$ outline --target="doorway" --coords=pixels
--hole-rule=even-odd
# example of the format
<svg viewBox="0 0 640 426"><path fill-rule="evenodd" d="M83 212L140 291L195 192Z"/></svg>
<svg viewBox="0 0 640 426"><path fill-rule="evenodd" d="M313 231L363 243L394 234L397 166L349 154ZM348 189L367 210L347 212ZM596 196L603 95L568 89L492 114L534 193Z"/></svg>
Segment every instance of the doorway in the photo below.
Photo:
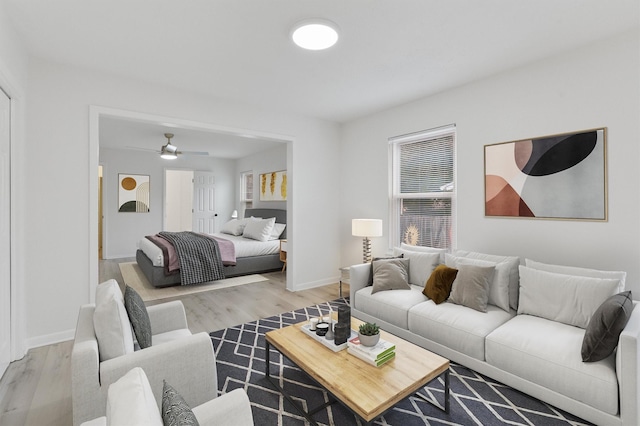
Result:
<svg viewBox="0 0 640 426"><path fill-rule="evenodd" d="M217 228L217 220L215 190L215 175L211 172L206 172L187 170L165 170L165 196L164 219L164 230L172 232L189 231L210 234L216 233Z"/></svg>
<svg viewBox="0 0 640 426"><path fill-rule="evenodd" d="M3 374L11 361L11 185L10 181L11 173L11 164L10 160L11 150L11 98L0 88L0 378Z"/></svg>

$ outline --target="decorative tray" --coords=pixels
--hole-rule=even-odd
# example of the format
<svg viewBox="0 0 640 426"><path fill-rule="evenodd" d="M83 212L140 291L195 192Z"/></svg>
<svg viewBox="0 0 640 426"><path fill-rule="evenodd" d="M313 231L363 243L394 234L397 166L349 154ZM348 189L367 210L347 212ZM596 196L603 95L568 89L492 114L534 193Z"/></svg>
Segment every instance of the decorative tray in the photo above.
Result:
<svg viewBox="0 0 640 426"><path fill-rule="evenodd" d="M329 340L324 337L326 336L318 336L314 331L310 330L310 324L306 324L301 327L301 329L303 332L317 341L321 343L328 348L335 352L339 352L347 348L347 342L339 345L335 344L333 339ZM351 330L351 333L347 340L347 341L352 338L357 336L357 333L353 330Z"/></svg>

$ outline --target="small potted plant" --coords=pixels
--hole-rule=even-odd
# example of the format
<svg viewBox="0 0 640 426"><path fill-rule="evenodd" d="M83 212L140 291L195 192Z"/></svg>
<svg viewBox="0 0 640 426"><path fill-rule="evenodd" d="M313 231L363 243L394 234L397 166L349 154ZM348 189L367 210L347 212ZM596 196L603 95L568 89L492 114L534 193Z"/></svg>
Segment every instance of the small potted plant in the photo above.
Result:
<svg viewBox="0 0 640 426"><path fill-rule="evenodd" d="M378 342L380 338L380 329L378 325L374 323L370 323L366 322L359 326L358 336L360 343L364 346L375 346Z"/></svg>

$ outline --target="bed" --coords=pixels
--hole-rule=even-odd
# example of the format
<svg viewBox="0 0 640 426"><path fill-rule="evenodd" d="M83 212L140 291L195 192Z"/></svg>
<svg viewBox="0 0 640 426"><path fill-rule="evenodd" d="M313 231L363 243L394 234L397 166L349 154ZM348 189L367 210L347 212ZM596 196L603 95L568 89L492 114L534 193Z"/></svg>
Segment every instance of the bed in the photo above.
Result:
<svg viewBox="0 0 640 426"><path fill-rule="evenodd" d="M286 239L286 227L278 239L264 242L257 241L242 237L221 233L213 235L232 241L236 249L236 265L224 266L224 274L226 278L278 270L282 270L283 263L280 259L280 239ZM162 250L145 238L139 242L136 258L137 263L150 283L156 287L167 287L181 284L181 277L178 270L167 275ZM286 210L259 208L254 209L246 209L244 217L275 218L275 223L286 225Z"/></svg>

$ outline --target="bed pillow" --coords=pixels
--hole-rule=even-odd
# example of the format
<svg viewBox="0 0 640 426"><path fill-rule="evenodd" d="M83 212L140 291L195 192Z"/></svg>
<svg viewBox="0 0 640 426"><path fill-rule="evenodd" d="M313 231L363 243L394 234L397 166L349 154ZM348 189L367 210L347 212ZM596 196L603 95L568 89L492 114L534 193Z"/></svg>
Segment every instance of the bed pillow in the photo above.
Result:
<svg viewBox="0 0 640 426"><path fill-rule="evenodd" d="M409 259L395 259L393 260L384 260L372 262L373 272L373 286L371 294L374 294L380 291L395 290L410 290L411 288L408 282Z"/></svg>
<svg viewBox="0 0 640 426"><path fill-rule="evenodd" d="M441 264L436 267L427 281L423 290L423 294L433 301L435 304L439 304L445 301L449 297L453 283L457 275L458 271L457 269L451 268L443 264Z"/></svg>
<svg viewBox="0 0 640 426"><path fill-rule="evenodd" d="M489 290L490 284L495 268L492 266L483 266L467 264L460 264L458 267L458 272L452 286L451 292L448 300L453 303L465 306L481 312L486 312L489 296Z"/></svg>
<svg viewBox="0 0 640 426"><path fill-rule="evenodd" d="M518 314L527 314L536 316L586 329L589 322L600 305L609 297L617 293L619 283L618 279L597 278L560 274L534 269L524 266L520 266L520 294Z"/></svg>
<svg viewBox="0 0 640 426"><path fill-rule="evenodd" d="M238 236L242 235L245 227L249 219L233 219L224 224L220 232L223 233Z"/></svg>
<svg viewBox="0 0 640 426"><path fill-rule="evenodd" d="M268 241L269 239L275 223L275 216L274 218L262 219L255 219L249 220L244 229L242 236L245 238L253 239L259 241Z"/></svg>
<svg viewBox="0 0 640 426"><path fill-rule="evenodd" d="M458 269L460 265L464 264L495 268L489 284L488 303L498 307L510 313L510 301L509 297L510 283L509 279L510 275L509 265L503 262L499 263L492 262L476 258L456 257L446 253L445 258L447 266Z"/></svg>
<svg viewBox="0 0 640 426"><path fill-rule="evenodd" d="M440 253L421 252L411 251L398 248L394 248L394 255L397 256L401 255L406 259L410 259L409 266L409 274L408 283L419 286L424 286L434 270L440 263Z"/></svg>
<svg viewBox="0 0 640 426"><path fill-rule="evenodd" d="M98 342L99 356L101 361L105 361L125 354L134 352L133 336L128 316L124 304L123 296L117 281L112 279L98 285L96 289L95 309L93 319L95 334Z"/></svg>
<svg viewBox="0 0 640 426"><path fill-rule="evenodd" d="M556 273L577 276L615 279L619 280L618 292L623 292L625 287L626 272L620 271L607 271L576 267L541 263L530 259L525 259L525 266L533 269Z"/></svg>
<svg viewBox="0 0 640 426"><path fill-rule="evenodd" d="M618 344L619 336L626 325L634 308L631 291L626 291L610 297L599 307L589 322L586 330L581 349L581 354L583 362L594 362L602 360L612 354Z"/></svg>
<svg viewBox="0 0 640 426"><path fill-rule="evenodd" d="M269 240L275 240L280 239L280 237L284 231L286 227L286 224L276 223L274 223L273 229L270 236Z"/></svg>
<svg viewBox="0 0 640 426"><path fill-rule="evenodd" d="M509 256L495 255L462 250L456 250L454 255L458 257L477 259L492 262L496 264L500 264L504 263L508 270L509 290L508 288L509 298L509 307L517 311L519 296L519 272L520 258L517 256Z"/></svg>

